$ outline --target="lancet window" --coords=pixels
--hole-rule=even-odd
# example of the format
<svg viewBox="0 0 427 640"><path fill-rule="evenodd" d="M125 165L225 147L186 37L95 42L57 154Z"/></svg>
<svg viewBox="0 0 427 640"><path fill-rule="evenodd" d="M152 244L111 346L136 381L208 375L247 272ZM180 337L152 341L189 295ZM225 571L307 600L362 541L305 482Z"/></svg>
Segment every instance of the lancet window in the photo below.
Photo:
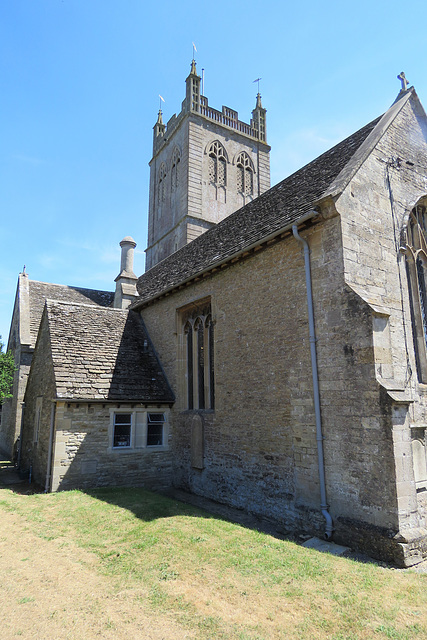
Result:
<svg viewBox="0 0 427 640"><path fill-rule="evenodd" d="M159 170L158 194L158 197L159 203L163 203L165 201L166 193L166 178L167 174L166 165L162 163Z"/></svg>
<svg viewBox="0 0 427 640"><path fill-rule="evenodd" d="M187 409L214 409L215 400L214 395L214 327L209 303L200 309L194 309L184 315L185 321L183 329L184 337L185 376L187 405Z"/></svg>
<svg viewBox="0 0 427 640"><path fill-rule="evenodd" d="M237 168L237 190L241 193L245 195L253 195L253 166L251 160L246 152L241 152L237 158L236 164Z"/></svg>
<svg viewBox="0 0 427 640"><path fill-rule="evenodd" d="M427 198L418 204L412 211L409 217L407 233L406 264L410 302L411 319L417 371L419 381L427 384L427 263Z"/></svg>
<svg viewBox="0 0 427 640"><path fill-rule="evenodd" d="M172 159L171 177L171 181L172 189L176 189L179 185L180 161L181 161L179 149L175 148Z"/></svg>
<svg viewBox="0 0 427 640"><path fill-rule="evenodd" d="M226 156L225 151L220 142L215 141L210 145L208 154L209 156L209 178L210 182L218 186L226 186Z"/></svg>

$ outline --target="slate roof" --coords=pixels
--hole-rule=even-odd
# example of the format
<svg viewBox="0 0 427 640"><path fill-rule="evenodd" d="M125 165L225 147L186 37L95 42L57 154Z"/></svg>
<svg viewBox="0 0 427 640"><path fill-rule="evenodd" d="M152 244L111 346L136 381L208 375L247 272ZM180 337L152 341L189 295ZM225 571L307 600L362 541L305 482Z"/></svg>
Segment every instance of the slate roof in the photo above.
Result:
<svg viewBox="0 0 427 640"><path fill-rule="evenodd" d="M70 302L83 303L105 307L109 307L113 305L114 299L114 292L109 292L62 285L29 280L30 333L33 347L36 341L42 315L46 299L52 299Z"/></svg>
<svg viewBox="0 0 427 640"><path fill-rule="evenodd" d="M229 216L212 228L188 244L153 267L138 279L137 287L140 297L132 304L134 308L223 262L242 251L276 234L304 217L327 195L335 195L344 188L389 125L391 121L406 102L414 90L410 89L397 99L388 111L269 190L244 207Z"/></svg>
<svg viewBox="0 0 427 640"><path fill-rule="evenodd" d="M45 315L42 322L47 320L51 346L52 358L58 398L86 400L126 400L151 403L173 403L174 397L167 380L152 346L140 315L133 311L103 308L92 305L69 303L47 300Z"/></svg>

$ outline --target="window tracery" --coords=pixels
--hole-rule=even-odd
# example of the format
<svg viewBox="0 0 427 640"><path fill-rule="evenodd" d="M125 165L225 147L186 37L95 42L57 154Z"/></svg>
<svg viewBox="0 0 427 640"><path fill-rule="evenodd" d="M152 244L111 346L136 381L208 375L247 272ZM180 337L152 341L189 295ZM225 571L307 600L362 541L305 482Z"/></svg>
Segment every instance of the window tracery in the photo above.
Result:
<svg viewBox="0 0 427 640"><path fill-rule="evenodd" d="M418 378L420 382L427 382L427 259L427 201L423 200L410 212L407 228L406 264L412 329Z"/></svg>
<svg viewBox="0 0 427 640"><path fill-rule="evenodd" d="M210 146L208 151L209 159L209 181L218 186L226 186L227 179L226 162L227 162L224 148L219 141L214 141Z"/></svg>
<svg viewBox="0 0 427 640"><path fill-rule="evenodd" d="M166 180L167 172L165 163L162 163L159 170L158 194L158 197L159 203L163 203L165 201L166 191Z"/></svg>
<svg viewBox="0 0 427 640"><path fill-rule="evenodd" d="M186 313L183 331L184 337L184 349L187 409L214 409L214 326L210 310L210 303L200 309L194 309Z"/></svg>
<svg viewBox="0 0 427 640"><path fill-rule="evenodd" d="M172 159L171 177L171 181L172 189L176 189L179 185L179 172L181 159L179 149L175 148Z"/></svg>
<svg viewBox="0 0 427 640"><path fill-rule="evenodd" d="M241 152L238 156L236 161L237 169L237 190L241 193L245 195L253 195L253 166L251 160L246 152Z"/></svg>

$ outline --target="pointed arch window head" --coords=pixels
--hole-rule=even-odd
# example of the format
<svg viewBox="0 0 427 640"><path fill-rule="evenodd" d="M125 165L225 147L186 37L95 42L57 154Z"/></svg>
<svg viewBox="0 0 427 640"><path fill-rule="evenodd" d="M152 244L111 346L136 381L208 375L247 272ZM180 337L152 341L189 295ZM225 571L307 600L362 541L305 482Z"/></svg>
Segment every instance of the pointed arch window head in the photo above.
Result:
<svg viewBox="0 0 427 640"><path fill-rule="evenodd" d="M208 151L209 161L209 181L218 186L226 186L227 180L227 172L226 167L227 161L224 148L218 140L211 143Z"/></svg>
<svg viewBox="0 0 427 640"><path fill-rule="evenodd" d="M185 322L183 326L185 371L187 409L214 409L215 404L214 381L214 326L210 309L210 304L206 303L203 307L193 308L184 313Z"/></svg>
<svg viewBox="0 0 427 640"><path fill-rule="evenodd" d="M412 330L416 365L419 382L427 383L427 198L423 198L410 213L406 233L407 238L406 255L406 266L410 307Z"/></svg>
<svg viewBox="0 0 427 640"><path fill-rule="evenodd" d="M254 172L252 161L246 152L241 152L238 156L236 161L237 171L237 190L241 193L245 195L253 195L253 186L254 182L253 178Z"/></svg>
<svg viewBox="0 0 427 640"><path fill-rule="evenodd" d="M171 177L171 181L172 189L175 190L179 185L180 174L180 170L181 156L179 150L175 148L172 159Z"/></svg>

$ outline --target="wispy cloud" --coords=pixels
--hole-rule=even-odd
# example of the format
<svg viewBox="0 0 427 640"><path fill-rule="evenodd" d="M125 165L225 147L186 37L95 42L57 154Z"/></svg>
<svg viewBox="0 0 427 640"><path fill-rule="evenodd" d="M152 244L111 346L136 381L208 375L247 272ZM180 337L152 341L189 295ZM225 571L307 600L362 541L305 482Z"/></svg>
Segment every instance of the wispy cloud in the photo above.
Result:
<svg viewBox="0 0 427 640"><path fill-rule="evenodd" d="M42 266L43 268L48 269L58 268L59 266L63 266L66 262L63 257L58 255L54 253L51 254L45 253L37 255L37 260L38 264Z"/></svg>
<svg viewBox="0 0 427 640"><path fill-rule="evenodd" d="M13 157L14 159L24 163L29 164L33 166L39 166L47 163L43 160L43 159L35 157L19 154L15 154Z"/></svg>

